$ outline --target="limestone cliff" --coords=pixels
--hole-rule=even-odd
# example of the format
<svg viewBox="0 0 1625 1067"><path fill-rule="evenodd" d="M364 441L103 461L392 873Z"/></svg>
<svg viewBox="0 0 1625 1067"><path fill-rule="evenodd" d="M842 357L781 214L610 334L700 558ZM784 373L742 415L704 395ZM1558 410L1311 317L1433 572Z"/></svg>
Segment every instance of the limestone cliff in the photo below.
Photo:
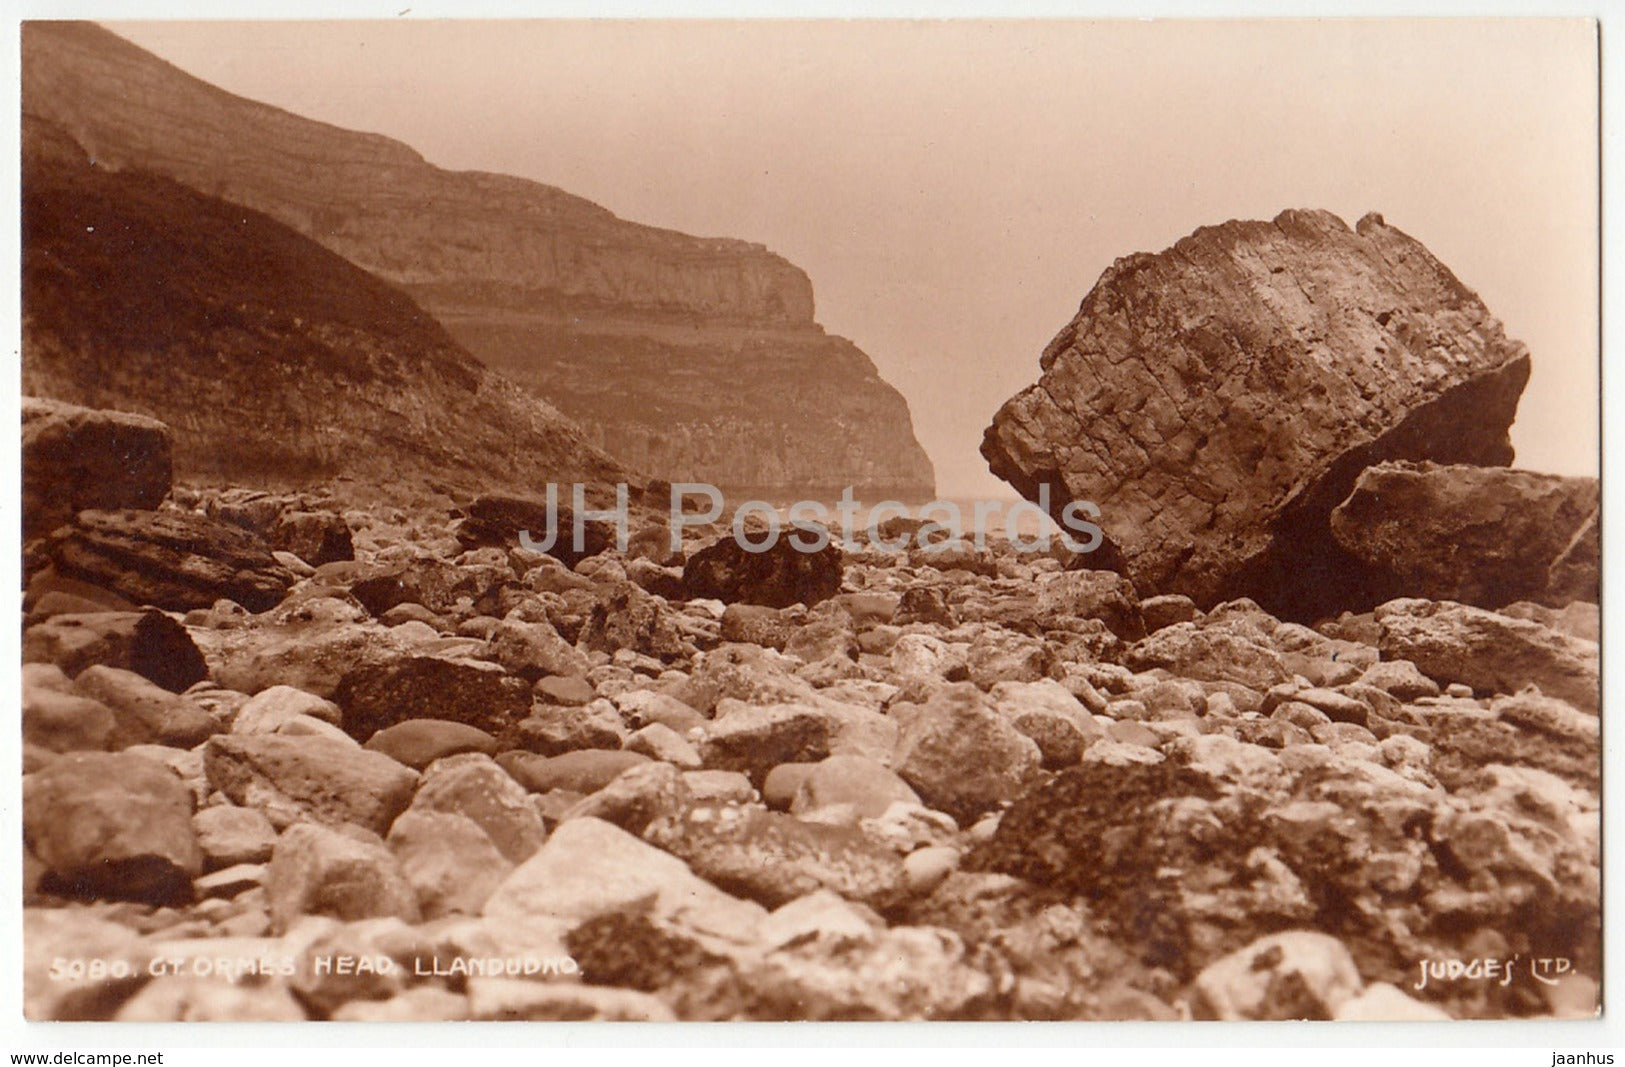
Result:
<svg viewBox="0 0 1625 1067"><path fill-rule="evenodd" d="M226 93L91 24L39 22L24 25L22 91L25 110L62 126L102 167L133 167L167 176L208 195L258 209L413 295L477 356L513 375L582 424L612 454L661 477L798 490L809 484L855 484L931 492L933 473L909 426L907 405L850 343L827 335L814 321L812 286L803 271L757 244L690 236L625 221L594 203L542 184L504 175L442 170L399 142L317 122Z"/></svg>
<svg viewBox="0 0 1625 1067"><path fill-rule="evenodd" d="M1287 211L1270 221L1234 222L1200 229L1161 253L1128 255L1107 270L1042 356L1040 381L1002 405L981 447L994 472L1031 497L1047 481L1056 511L1074 498L1092 500L1140 592L1182 592L1205 604L1244 594L1289 617L1305 617L1370 598L1361 563L1332 541L1326 519L1368 465L1394 458L1483 465L1509 465L1513 455L1507 432L1529 372L1528 354L1464 285L1417 241L1370 214L1352 230L1338 217L1322 211Z"/></svg>
<svg viewBox="0 0 1625 1067"><path fill-rule="evenodd" d="M22 376L24 393L156 417L174 429L174 472L187 480L285 487L348 476L379 485L436 484L466 493L497 487L528 491L551 481L640 481L583 439L579 430L554 409L477 362L406 295L274 220L155 175L97 167L60 127L24 113L22 146Z"/></svg>

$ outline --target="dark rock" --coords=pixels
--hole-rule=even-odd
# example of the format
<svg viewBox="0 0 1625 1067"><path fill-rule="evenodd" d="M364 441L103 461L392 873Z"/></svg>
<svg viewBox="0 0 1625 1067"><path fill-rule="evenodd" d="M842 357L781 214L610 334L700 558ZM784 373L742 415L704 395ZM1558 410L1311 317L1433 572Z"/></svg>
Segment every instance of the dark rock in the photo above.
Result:
<svg viewBox="0 0 1625 1067"><path fill-rule="evenodd" d="M749 552L731 536L725 536L692 555L684 565L683 580L688 597L717 599L727 603L741 603L783 608L799 602L810 607L839 593L843 572L842 551L833 541L815 553L796 548L796 540L813 541L812 535L786 531L767 551Z"/></svg>
<svg viewBox="0 0 1625 1067"><path fill-rule="evenodd" d="M24 542L50 533L82 510L154 509L169 495L172 482L172 435L168 426L158 420L121 411L95 410L48 399L22 397L22 505Z"/></svg>
<svg viewBox="0 0 1625 1067"><path fill-rule="evenodd" d="M1269 222L1232 222L1200 229L1165 252L1122 257L1102 275L1071 323L1045 348L1042 380L1001 407L981 446L994 472L1034 501L1048 485L1048 507L1057 514L1073 500L1105 501L1098 524L1124 556L1126 573L1143 594L1183 593L1203 607L1235 595L1251 595L1287 618L1318 619L1363 596L1364 570L1331 539L1326 520L1365 467L1389 459L1428 459L1446 463L1507 464L1513 455L1506 433L1530 369L1525 347L1509 339L1484 305L1419 243L1370 214L1354 230L1324 211L1286 211Z"/></svg>
<svg viewBox="0 0 1625 1067"><path fill-rule="evenodd" d="M350 594L375 617L381 617L392 608L408 603L417 604L436 614L442 614L452 610L460 599L468 598L478 610L484 610L495 586L501 581L503 574L492 567L462 567L436 559L418 559L406 564L392 565L354 580L350 585Z"/></svg>
<svg viewBox="0 0 1625 1067"><path fill-rule="evenodd" d="M296 511L282 511L268 535L272 548L293 553L312 567L332 562L353 560L355 557L350 527L340 515L330 512Z"/></svg>
<svg viewBox="0 0 1625 1067"><path fill-rule="evenodd" d="M178 693L208 676L208 668L200 651L184 628L159 611L107 612L58 615L25 629L23 640L23 662L53 663L72 678L94 664L132 671L171 691Z"/></svg>
<svg viewBox="0 0 1625 1067"><path fill-rule="evenodd" d="M497 747L496 739L484 731L462 723L437 719L409 719L375 732L363 745L367 749L382 753L413 769L421 771L436 760L452 755L471 752L493 755Z"/></svg>
<svg viewBox="0 0 1625 1067"><path fill-rule="evenodd" d="M584 558L598 555L615 546L617 533L614 522L597 519L582 519L580 549L576 547L574 514L567 501L559 501L549 510L546 500L502 495L479 496L463 509L466 516L457 528L456 537L465 548L496 547L506 550L521 547L520 534L525 532L531 542L540 545L547 544L550 532L555 536L544 551L572 567Z"/></svg>
<svg viewBox="0 0 1625 1067"><path fill-rule="evenodd" d="M272 558L265 542L245 530L192 513L123 510L115 511L83 511L44 541L42 551L59 573L102 586L135 603L176 611L211 607L220 599L230 599L252 612L266 611L282 600L294 578Z"/></svg>
<svg viewBox="0 0 1625 1067"><path fill-rule="evenodd" d="M905 590L902 594L892 621L899 625L907 625L917 623L953 627L957 621L948 602L946 590L943 586L916 585Z"/></svg>
<svg viewBox="0 0 1625 1067"><path fill-rule="evenodd" d="M418 655L403 655L357 665L344 675L332 699L344 710L344 730L361 742L370 738L375 732L409 719L442 719L470 725L495 735L529 713L531 702L530 686L522 679L511 676L501 666L483 661Z"/></svg>
<svg viewBox="0 0 1625 1067"><path fill-rule="evenodd" d="M192 824L193 797L190 790L173 772L159 763L131 754L69 753L24 779L23 828L27 846L48 867L50 884L64 893L167 904L191 900L193 879L202 872L203 858Z"/></svg>
<svg viewBox="0 0 1625 1067"><path fill-rule="evenodd" d="M1597 601L1600 585L1595 527L1600 501L1597 479L1563 477L1503 468L1386 462L1363 471L1349 497L1330 514L1330 529L1339 546L1381 574L1384 587L1407 596L1454 601L1492 610L1523 599L1560 607L1575 599ZM1585 528L1591 529L1589 550L1579 548ZM1563 560L1558 587L1553 587L1553 569Z"/></svg>

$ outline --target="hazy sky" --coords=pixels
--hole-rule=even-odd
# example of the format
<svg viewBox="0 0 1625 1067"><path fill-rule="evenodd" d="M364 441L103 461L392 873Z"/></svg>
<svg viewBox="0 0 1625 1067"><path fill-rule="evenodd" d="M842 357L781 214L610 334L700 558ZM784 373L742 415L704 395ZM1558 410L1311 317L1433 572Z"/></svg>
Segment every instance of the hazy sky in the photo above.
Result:
<svg viewBox="0 0 1625 1067"><path fill-rule="evenodd" d="M439 166L513 173L557 185L634 220L700 234L757 240L808 271L822 325L857 342L905 395L946 495L1005 494L976 451L997 405L1038 376L1038 355L1114 257L1164 248L1199 225L1270 216L1287 207L1328 208L1351 222L1372 209L1428 246L1532 349L1533 374L1512 433L1520 466L1563 473L1597 472L1597 69L1590 22L1525 20L1114 22L581 22L109 23L109 27L208 81L311 117L404 140Z"/></svg>

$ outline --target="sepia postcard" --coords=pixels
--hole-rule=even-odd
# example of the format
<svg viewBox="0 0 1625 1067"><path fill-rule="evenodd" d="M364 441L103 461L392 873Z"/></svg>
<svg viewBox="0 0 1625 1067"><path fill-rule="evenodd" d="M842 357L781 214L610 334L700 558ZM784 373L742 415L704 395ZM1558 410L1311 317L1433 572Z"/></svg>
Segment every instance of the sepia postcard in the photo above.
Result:
<svg viewBox="0 0 1625 1067"><path fill-rule="evenodd" d="M21 746L21 1010L32 1022L1411 1021L1596 1019L1601 1011L1599 25L1587 18L1226 20L1010 19L27 21L20 22Z"/></svg>

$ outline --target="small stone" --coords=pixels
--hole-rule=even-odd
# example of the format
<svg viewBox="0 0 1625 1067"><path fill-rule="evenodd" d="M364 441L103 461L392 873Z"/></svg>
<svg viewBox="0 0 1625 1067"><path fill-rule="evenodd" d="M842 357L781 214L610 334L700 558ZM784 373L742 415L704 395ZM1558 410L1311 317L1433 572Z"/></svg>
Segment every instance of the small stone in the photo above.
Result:
<svg viewBox="0 0 1625 1067"><path fill-rule="evenodd" d="M269 735L216 735L203 751L208 784L241 806L261 809L275 826L284 827L305 818L332 823L353 823L381 834L410 801L419 781L415 773L389 757L328 738Z"/></svg>
<svg viewBox="0 0 1625 1067"><path fill-rule="evenodd" d="M681 772L674 765L663 762L646 762L628 768L602 788L580 800L562 814L560 821L583 817L602 819L634 834L641 834L652 821L676 815L690 805L692 799Z"/></svg>
<svg viewBox="0 0 1625 1067"><path fill-rule="evenodd" d="M500 852L480 824L461 814L414 808L402 814L391 828L387 843L408 883L413 887L423 918L432 919L451 914L477 915L490 895L512 870L514 865Z"/></svg>
<svg viewBox="0 0 1625 1067"><path fill-rule="evenodd" d="M698 749L679 733L660 723L652 723L632 733L623 746L628 751L645 755L653 759L670 763L681 769L688 770L698 769L704 764Z"/></svg>
<svg viewBox="0 0 1625 1067"><path fill-rule="evenodd" d="M497 749L497 740L484 731L466 724L436 719L410 719L379 731L371 736L363 747L391 757L404 765L420 771L443 757L464 753L494 755Z"/></svg>
<svg viewBox="0 0 1625 1067"><path fill-rule="evenodd" d="M265 865L257 863L244 863L229 867L201 876L194 881L195 895L201 899L212 898L231 898L264 885L267 869Z"/></svg>
<svg viewBox="0 0 1625 1067"><path fill-rule="evenodd" d="M949 846L929 846L910 853L904 858L904 870L909 890L914 896L927 896L959 866L960 858L959 850Z"/></svg>
<svg viewBox="0 0 1625 1067"><path fill-rule="evenodd" d="M889 768L875 760L856 755L833 755L811 767L803 778L789 807L790 813L801 814L837 805L851 805L859 818L876 817L885 813L893 802L919 803L920 798L908 784Z"/></svg>
<svg viewBox="0 0 1625 1067"><path fill-rule="evenodd" d="M419 812L443 812L467 817L482 829L500 853L513 863L520 863L532 855L546 838L546 828L523 785L515 780L488 756L470 753L447 757L429 766L412 801L411 810Z"/></svg>
<svg viewBox="0 0 1625 1067"><path fill-rule="evenodd" d="M1348 949L1337 939L1314 931L1293 931L1267 936L1206 966L1194 981L1194 1008L1199 1018L1223 1021L1318 1019L1333 1019L1341 1005L1361 993L1363 982Z"/></svg>
<svg viewBox="0 0 1625 1067"><path fill-rule="evenodd" d="M695 802L731 803L742 804L750 803L758 799L758 792L748 777L740 772L707 769L683 772L683 780Z"/></svg>
<svg viewBox="0 0 1625 1067"><path fill-rule="evenodd" d="M593 686L585 678L574 676L550 675L538 679L532 688L535 695L542 703L571 707L584 705L596 699L597 693Z"/></svg>
<svg viewBox="0 0 1625 1067"><path fill-rule="evenodd" d="M569 790L583 794L591 794L607 785L628 768L648 762L649 757L635 752L603 749L574 751L551 757L522 752L504 753L498 760L512 777L531 792L543 793L558 789Z"/></svg>
<svg viewBox="0 0 1625 1067"><path fill-rule="evenodd" d="M541 850L512 873L487 902L483 914L492 921L520 923L553 919L578 923L646 901L654 914L669 918L688 929L750 944L765 912L759 905L732 897L695 875L681 860L604 821L588 817L562 822Z"/></svg>
<svg viewBox="0 0 1625 1067"><path fill-rule="evenodd" d="M336 704L314 694L286 685L276 685L259 692L242 705L232 722L232 732L239 734L263 734L276 733L283 724L298 716L305 715L338 726L342 724L342 712Z"/></svg>
<svg viewBox="0 0 1625 1067"><path fill-rule="evenodd" d="M54 667L50 667L62 681L62 686L49 688L29 682L28 672L46 665L26 665L21 710L22 731L25 742L55 752L107 750L117 725L113 712L99 701L69 691L67 679Z"/></svg>
<svg viewBox="0 0 1625 1067"><path fill-rule="evenodd" d="M900 776L914 788L926 804L943 811L964 822L1017 797L1039 775L1042 758L1038 747L1001 717L973 684L957 683L938 691L925 705L893 708L893 715L905 721L893 762Z"/></svg>
<svg viewBox="0 0 1625 1067"><path fill-rule="evenodd" d="M218 978L166 974L151 981L121 1006L112 1021L122 1023L181 1023L204 1022L249 1023L262 1022L302 1022L307 1020L307 1014L285 985L267 983L235 983Z"/></svg>
<svg viewBox="0 0 1625 1067"><path fill-rule="evenodd" d="M201 809L191 819L208 868L217 870L242 864L257 864L269 861L277 838L276 831L268 818L257 809L222 804Z"/></svg>
<svg viewBox="0 0 1625 1067"><path fill-rule="evenodd" d="M282 933L301 915L322 915L348 922L368 918L394 916L415 923L420 917L415 893L381 839L356 828L334 829L314 823L301 823L284 831L274 850L265 885L270 914L275 928Z"/></svg>

